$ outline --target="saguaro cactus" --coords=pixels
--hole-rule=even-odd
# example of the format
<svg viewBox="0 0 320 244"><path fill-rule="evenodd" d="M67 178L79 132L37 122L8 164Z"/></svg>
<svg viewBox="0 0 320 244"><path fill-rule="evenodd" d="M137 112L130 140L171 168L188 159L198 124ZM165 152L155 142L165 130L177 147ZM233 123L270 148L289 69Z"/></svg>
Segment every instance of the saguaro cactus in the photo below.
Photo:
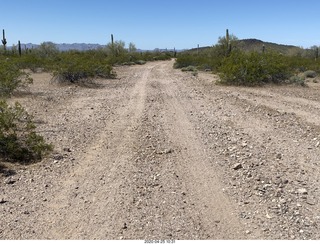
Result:
<svg viewBox="0 0 320 244"><path fill-rule="evenodd" d="M229 34L229 30L227 28L226 31L226 46L227 44L226 48L227 48L226 54L229 55L231 53L232 49L232 47Z"/></svg>
<svg viewBox="0 0 320 244"><path fill-rule="evenodd" d="M111 34L111 50L112 48L111 52L112 50L112 55L115 55L114 40L113 34Z"/></svg>
<svg viewBox="0 0 320 244"><path fill-rule="evenodd" d="M19 55L21 58L22 53L21 48L21 44L19 39L18 44L18 49Z"/></svg>
<svg viewBox="0 0 320 244"><path fill-rule="evenodd" d="M5 37L5 31L3 28L3 36L2 43L4 47L4 50L6 50L6 47L7 41Z"/></svg>
<svg viewBox="0 0 320 244"><path fill-rule="evenodd" d="M230 30L226 29L226 43L229 44L230 39L229 35L229 31Z"/></svg>

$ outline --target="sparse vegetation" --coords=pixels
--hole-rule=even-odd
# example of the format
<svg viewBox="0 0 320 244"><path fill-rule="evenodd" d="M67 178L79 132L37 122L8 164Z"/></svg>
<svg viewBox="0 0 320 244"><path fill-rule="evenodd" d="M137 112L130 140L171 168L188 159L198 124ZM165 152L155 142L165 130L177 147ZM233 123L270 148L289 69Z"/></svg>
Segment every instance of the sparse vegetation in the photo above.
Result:
<svg viewBox="0 0 320 244"><path fill-rule="evenodd" d="M35 126L32 120L32 116L28 114L25 110L19 103L15 103L14 106L9 106L5 100L0 100L0 156L7 160L12 161L17 161L27 163L41 159L45 155L52 150L53 146L46 143L43 137L39 135L35 132Z"/></svg>
<svg viewBox="0 0 320 244"><path fill-rule="evenodd" d="M97 77L108 78L112 78L116 75L112 71L112 67L107 62L103 55L94 55L95 53L91 52L87 52L83 53L75 51L71 51L69 52L61 53L57 58L59 61L50 68L53 69L53 80L62 83L68 82L73 83L85 85L92 82L92 79Z"/></svg>
<svg viewBox="0 0 320 244"><path fill-rule="evenodd" d="M271 82L275 83L279 83L285 81L292 75L290 68L286 63L284 57L278 54L272 53L265 54L261 55L262 54L256 52L246 53L239 51L234 51L228 57L224 58L219 68L220 78L221 78L220 83L227 84L240 85L253 86Z"/></svg>
<svg viewBox="0 0 320 244"><path fill-rule="evenodd" d="M184 67L180 70L185 72L189 71L193 72L197 71L197 68L194 66L187 66L189 67Z"/></svg>
<svg viewBox="0 0 320 244"><path fill-rule="evenodd" d="M32 83L32 79L30 78L29 74L25 72L20 70L19 66L10 58L5 58L7 59L1 59L0 62L0 98L3 97L9 97L15 89L27 86L27 85Z"/></svg>
<svg viewBox="0 0 320 244"><path fill-rule="evenodd" d="M320 62L318 59L318 48L314 47L310 49L302 49L297 47L267 43L254 39L240 40L234 35L229 35L228 29L225 37L220 37L217 44L211 47L190 50L178 54L174 68L188 69L189 66L193 66L200 70L210 70L220 75L220 84L254 86L269 83L294 83L305 84L301 79L295 78L289 79L303 72L304 78L315 78L320 70Z"/></svg>
<svg viewBox="0 0 320 244"><path fill-rule="evenodd" d="M293 75L295 76L290 77L289 81L290 83L302 86L306 86L305 79L304 77L297 75Z"/></svg>
<svg viewBox="0 0 320 244"><path fill-rule="evenodd" d="M304 72L303 75L305 78L313 78L317 77L317 72L316 72L312 70L308 70Z"/></svg>
<svg viewBox="0 0 320 244"><path fill-rule="evenodd" d="M41 159L45 155L52 150L52 145L46 144L44 138L36 133L36 128L32 120L32 116L28 114L25 110L19 103L15 103L14 106L10 106L7 102L7 98L11 96L14 91L19 88L24 87L32 83L32 80L27 72L21 70L20 67L15 58L8 57L0 60L0 156L6 160L27 163Z"/></svg>

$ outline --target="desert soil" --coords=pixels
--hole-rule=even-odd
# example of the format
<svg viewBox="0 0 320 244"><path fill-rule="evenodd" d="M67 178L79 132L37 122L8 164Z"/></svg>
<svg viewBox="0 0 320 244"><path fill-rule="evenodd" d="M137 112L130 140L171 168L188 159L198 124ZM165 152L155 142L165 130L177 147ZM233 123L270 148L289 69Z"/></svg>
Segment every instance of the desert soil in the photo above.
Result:
<svg viewBox="0 0 320 244"><path fill-rule="evenodd" d="M55 146L54 152L41 162L29 166L2 162L0 170L0 239L243 239L320 239L320 170L320 83L309 83L308 87L288 86L272 86L253 88L227 87L214 85L215 75L200 72L198 76L172 69L173 61L149 62L142 66L116 67L117 79L95 81L101 86L93 88L50 84L51 75L46 73L33 74L34 82L29 91L17 93L10 102L18 101L34 116L38 132Z"/></svg>

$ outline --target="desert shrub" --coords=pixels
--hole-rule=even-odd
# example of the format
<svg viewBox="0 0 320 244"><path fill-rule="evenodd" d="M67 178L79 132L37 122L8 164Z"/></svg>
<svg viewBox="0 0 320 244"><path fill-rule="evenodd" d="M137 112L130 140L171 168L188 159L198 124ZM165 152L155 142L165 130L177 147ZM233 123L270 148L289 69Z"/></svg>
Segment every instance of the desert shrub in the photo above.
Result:
<svg viewBox="0 0 320 244"><path fill-rule="evenodd" d="M59 61L53 69L53 80L62 83L68 82L72 83L81 84L91 83L93 79L97 77L106 78L113 78L115 73L112 73L112 68L107 62L87 53L75 52L68 52L60 54Z"/></svg>
<svg viewBox="0 0 320 244"><path fill-rule="evenodd" d="M289 80L290 83L302 86L306 86L305 79L304 77L297 75L293 75L295 76L291 76Z"/></svg>
<svg viewBox="0 0 320 244"><path fill-rule="evenodd" d="M51 62L46 58L44 58L40 56L34 52L35 53L29 53L18 58L16 58L16 60L17 66L21 69L25 69L23 70L29 69L33 72L35 73L42 70L50 70L50 63L52 63L52 60Z"/></svg>
<svg viewBox="0 0 320 244"><path fill-rule="evenodd" d="M285 81L290 77L290 70L282 56L277 54L272 53L268 54L261 54L256 52L248 53L243 52L239 51L233 51L230 55L223 60L221 65L219 69L221 81L219 82L226 84L241 85L252 86L259 85L265 83L272 82L277 83Z"/></svg>
<svg viewBox="0 0 320 244"><path fill-rule="evenodd" d="M44 138L35 132L36 127L32 121L32 118L18 102L13 106L9 106L6 101L2 100L0 102L0 156L7 160L14 161L18 161L27 163L33 161L39 160L49 152L53 149L52 145L46 144Z"/></svg>
<svg viewBox="0 0 320 244"><path fill-rule="evenodd" d="M184 67L180 70L184 72L190 71L193 72L197 71L197 68L193 66L187 66L189 67Z"/></svg>
<svg viewBox="0 0 320 244"><path fill-rule="evenodd" d="M305 78L315 78L317 75L318 74L314 71L312 70L308 70L304 72L303 75Z"/></svg>
<svg viewBox="0 0 320 244"><path fill-rule="evenodd" d="M202 49L199 53L194 51L188 52L179 53L178 52L176 61L174 65L174 68L182 68L190 66L195 66L199 70L208 70L217 71L217 68L220 66L223 59L225 55L224 54L221 50L220 46L216 46L218 47L213 47L203 50Z"/></svg>
<svg viewBox="0 0 320 244"><path fill-rule="evenodd" d="M0 97L6 97L10 96L15 89L26 86L34 81L30 78L29 74L25 72L20 70L17 64L10 58L7 58L3 60L0 60Z"/></svg>
<svg viewBox="0 0 320 244"><path fill-rule="evenodd" d="M159 53L161 54L156 54L153 58L154 61L158 61L163 60L161 61L168 60L169 60L173 57L168 53Z"/></svg>
<svg viewBox="0 0 320 244"><path fill-rule="evenodd" d="M146 61L142 60L138 60L134 62L139 65L143 65L146 64Z"/></svg>

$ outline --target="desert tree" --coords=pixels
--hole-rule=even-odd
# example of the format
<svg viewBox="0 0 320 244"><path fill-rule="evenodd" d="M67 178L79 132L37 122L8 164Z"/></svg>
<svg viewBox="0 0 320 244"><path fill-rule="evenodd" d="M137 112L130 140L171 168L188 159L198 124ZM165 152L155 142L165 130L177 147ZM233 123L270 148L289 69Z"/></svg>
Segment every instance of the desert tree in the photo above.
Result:
<svg viewBox="0 0 320 244"><path fill-rule="evenodd" d="M130 42L129 45L128 50L131 54L132 53L137 51L136 45L134 43Z"/></svg>
<svg viewBox="0 0 320 244"><path fill-rule="evenodd" d="M52 42L42 42L38 48L38 51L40 55L40 56L45 57L51 57L56 55L60 52L59 51L56 45Z"/></svg>

